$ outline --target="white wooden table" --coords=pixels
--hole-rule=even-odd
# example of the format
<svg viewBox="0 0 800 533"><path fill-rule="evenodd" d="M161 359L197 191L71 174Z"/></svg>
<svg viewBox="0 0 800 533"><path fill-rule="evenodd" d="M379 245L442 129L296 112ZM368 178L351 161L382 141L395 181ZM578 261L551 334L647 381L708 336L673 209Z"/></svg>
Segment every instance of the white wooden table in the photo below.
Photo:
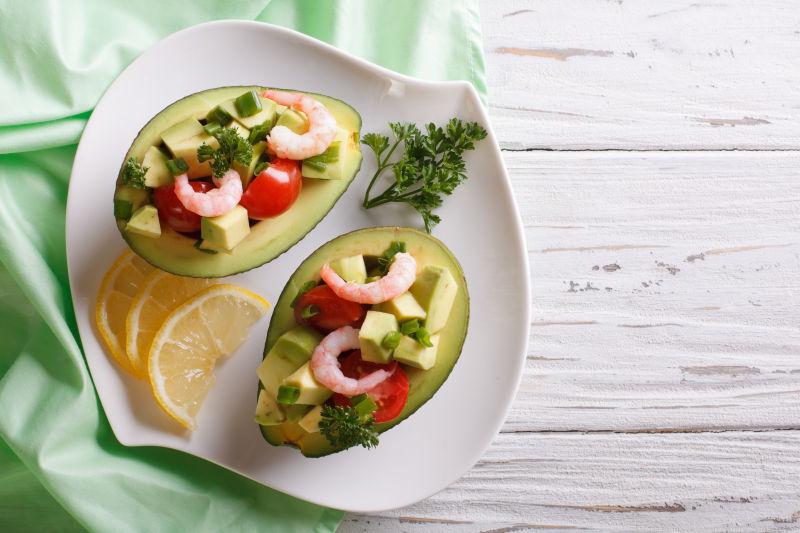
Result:
<svg viewBox="0 0 800 533"><path fill-rule="evenodd" d="M509 532L542 529L769 531L800 530L800 99L800 4L795 0L757 0L699 3L695 0L485 0L482 9L492 120L501 142L525 226L531 263L533 321L525 376L504 428L482 460L460 481L424 502L379 516L349 515L340 530L344 532L377 531Z"/></svg>

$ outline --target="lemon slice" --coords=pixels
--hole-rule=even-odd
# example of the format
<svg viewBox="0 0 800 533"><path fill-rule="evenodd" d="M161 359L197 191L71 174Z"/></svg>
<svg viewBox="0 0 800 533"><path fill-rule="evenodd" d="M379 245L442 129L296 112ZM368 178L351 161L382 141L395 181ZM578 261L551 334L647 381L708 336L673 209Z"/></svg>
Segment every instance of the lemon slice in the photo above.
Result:
<svg viewBox="0 0 800 533"><path fill-rule="evenodd" d="M268 312L269 303L258 295L235 285L219 284L207 288L173 310L167 317L155 336L149 353L148 370L153 393L160 406L173 418L188 429L196 428L196 417L208 392L215 382L214 369L217 359L235 351L247 337L251 326Z"/></svg>
<svg viewBox="0 0 800 533"><path fill-rule="evenodd" d="M192 296L212 284L211 280L178 276L162 271L157 271L152 273L144 280L129 309L126 321L126 349L128 358L135 373L143 377L147 375L147 359L153 339L169 313Z"/></svg>
<svg viewBox="0 0 800 533"><path fill-rule="evenodd" d="M103 278L95 306L95 322L102 339L113 358L123 369L132 374L137 375L129 361L124 346L126 317L134 297L145 278L154 269L148 263L130 251L125 251L112 265Z"/></svg>

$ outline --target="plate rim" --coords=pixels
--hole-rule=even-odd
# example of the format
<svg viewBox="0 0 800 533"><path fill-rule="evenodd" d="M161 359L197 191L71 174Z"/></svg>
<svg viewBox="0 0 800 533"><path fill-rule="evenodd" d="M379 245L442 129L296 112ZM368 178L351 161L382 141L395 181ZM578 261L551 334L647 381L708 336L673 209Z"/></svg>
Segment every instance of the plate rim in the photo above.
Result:
<svg viewBox="0 0 800 533"><path fill-rule="evenodd" d="M300 491L274 487L238 468L224 463L217 459L172 445L154 442L132 442L116 430L116 424L108 414L103 397L96 382L94 388L112 432L120 443L128 447L155 446L189 454L219 466L269 488L317 505L354 513L372 513L401 508L423 500L445 489L468 473L486 452L499 433L508 415L519 388L524 371L530 332L531 298L530 262L521 215L508 172L502 157L502 153L486 108L473 84L465 80L432 81L403 74L370 62L327 43L292 29L260 21L225 19L199 23L167 35L144 50L120 72L108 86L99 99L81 134L70 174L65 215L65 241L68 277L71 287L76 286L73 271L70 266L73 261L70 245L74 215L73 188L77 188L76 171L84 166L86 148L85 137L98 116L105 114L105 101L132 69L146 57L175 40L188 34L226 27L248 27L298 39L306 45L320 49L369 72L401 82L429 88L450 88L465 91L487 131L486 140L498 158L500 173L494 178L503 180L507 186L503 192L504 200L514 207L512 217L514 229L513 244L520 252L524 277L520 292L526 296L527 304L524 308L519 336L514 342L517 349L514 379L502 400L502 416L495 417L492 430L469 457L468 466L455 472L436 488L410 498L399 500L391 505L333 507L327 503L306 498ZM86 366L93 381L95 377L85 352L82 348ZM80 296L71 290L71 298L74 308ZM95 295L84 295L91 303ZM91 324L91 332L97 337L96 329ZM80 324L77 324L79 337L81 333Z"/></svg>

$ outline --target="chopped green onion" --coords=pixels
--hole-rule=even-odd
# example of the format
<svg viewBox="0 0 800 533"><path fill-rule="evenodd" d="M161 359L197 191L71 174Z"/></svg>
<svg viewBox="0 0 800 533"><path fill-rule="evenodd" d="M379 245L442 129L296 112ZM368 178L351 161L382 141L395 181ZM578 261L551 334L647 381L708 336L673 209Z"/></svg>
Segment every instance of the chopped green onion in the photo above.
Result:
<svg viewBox="0 0 800 533"><path fill-rule="evenodd" d="M201 247L203 241L200 239L201 240L196 240L193 246L199 251L204 253L213 255L219 253L215 250L207 249Z"/></svg>
<svg viewBox="0 0 800 533"><path fill-rule="evenodd" d="M301 317L304 319L308 319L319 314L320 310L318 306L312 304L306 307L301 310Z"/></svg>
<svg viewBox="0 0 800 533"><path fill-rule="evenodd" d="M372 415L377 409L377 405L373 399L367 394L361 394L351 398L350 401L353 408L360 418L366 418Z"/></svg>
<svg viewBox="0 0 800 533"><path fill-rule="evenodd" d="M223 126L227 126L233 121L233 117L226 111L219 106L216 106L206 115L207 123L215 122Z"/></svg>
<svg viewBox="0 0 800 533"><path fill-rule="evenodd" d="M211 135L212 135L218 131L222 128L222 125L217 122L210 122L203 126L203 128L206 134Z"/></svg>
<svg viewBox="0 0 800 533"><path fill-rule="evenodd" d="M266 136L270 131L272 127L271 121L255 126L250 132L248 139L249 143L253 145L261 141L265 140Z"/></svg>
<svg viewBox="0 0 800 533"><path fill-rule="evenodd" d="M240 117L247 117L255 114L262 110L262 105L259 96L255 90L251 90L241 95L234 100L234 104L237 112Z"/></svg>
<svg viewBox="0 0 800 533"><path fill-rule="evenodd" d="M301 296L302 296L307 292L317 286L317 281L311 280L303 284L299 290L297 294L291 304L292 307L295 307Z"/></svg>
<svg viewBox="0 0 800 533"><path fill-rule="evenodd" d="M337 141L331 143L327 149L322 153L308 158L303 161L306 163L333 163L339 160L341 141Z"/></svg>
<svg viewBox="0 0 800 533"><path fill-rule="evenodd" d="M314 169L315 170L322 172L326 169L328 165L326 163L322 162L312 161L311 159L307 159L303 161L303 164L308 166Z"/></svg>
<svg viewBox="0 0 800 533"><path fill-rule="evenodd" d="M281 404L287 405L291 405L295 403L299 398L300 394L300 390L298 387L287 385L282 385L278 388L277 395L277 402Z"/></svg>
<svg viewBox="0 0 800 533"><path fill-rule="evenodd" d="M389 349L393 349L398 346L402 336L400 332L396 331L391 331L386 334L382 340L381 344L384 348Z"/></svg>
<svg viewBox="0 0 800 533"><path fill-rule="evenodd" d="M184 173L188 171L188 166L185 160L181 158L177 158L175 159L166 161L166 165L168 169L173 176L177 176Z"/></svg>
<svg viewBox="0 0 800 533"><path fill-rule="evenodd" d="M267 161L260 161L254 168L253 175L256 176L260 175L269 165L270 163Z"/></svg>
<svg viewBox="0 0 800 533"><path fill-rule="evenodd" d="M125 200L118 200L114 199L114 215L116 219L121 220L127 220L131 218L132 212L132 202Z"/></svg>
<svg viewBox="0 0 800 533"><path fill-rule="evenodd" d="M414 337L417 341L417 342L426 347L432 347L433 345L430 339L430 335L428 331L423 327L421 327L415 332Z"/></svg>
<svg viewBox="0 0 800 533"><path fill-rule="evenodd" d="M400 326L400 332L404 335L409 336L416 332L420 327L418 319L414 319L403 322Z"/></svg>

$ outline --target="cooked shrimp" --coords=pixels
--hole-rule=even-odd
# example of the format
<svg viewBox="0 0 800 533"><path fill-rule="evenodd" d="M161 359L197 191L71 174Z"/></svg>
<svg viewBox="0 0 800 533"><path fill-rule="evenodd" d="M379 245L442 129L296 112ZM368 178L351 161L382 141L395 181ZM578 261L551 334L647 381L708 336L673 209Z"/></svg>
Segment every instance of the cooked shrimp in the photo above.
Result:
<svg viewBox="0 0 800 533"><path fill-rule="evenodd" d="M359 348L358 330L347 325L328 334L315 349L312 355L310 365L316 379L323 385L335 392L348 396L353 396L367 392L390 377L394 372L382 369L373 372L359 379L349 378L342 373L338 359L339 355L345 351Z"/></svg>
<svg viewBox="0 0 800 533"><path fill-rule="evenodd" d="M239 202L243 193L241 178L235 170L231 169L227 171L219 181L219 187L204 193L196 191L190 186L187 174L181 174L175 178L174 191L181 204L188 210L203 217L212 217L222 215L232 210Z"/></svg>
<svg viewBox="0 0 800 533"><path fill-rule="evenodd" d="M277 126L273 127L267 139L268 144L278 157L295 160L302 160L322 153L329 147L336 135L337 131L336 120L324 105L311 97L302 94L273 90L265 90L261 95L282 105L293 107L305 113L309 122L309 130L303 134L298 134L283 126Z"/></svg>
<svg viewBox="0 0 800 533"><path fill-rule="evenodd" d="M364 284L358 284L351 282L346 282L326 263L321 270L321 277L336 295L345 300L363 304L378 304L394 298L407 291L416 279L416 262L412 255L402 252L396 254L387 274L376 281Z"/></svg>

